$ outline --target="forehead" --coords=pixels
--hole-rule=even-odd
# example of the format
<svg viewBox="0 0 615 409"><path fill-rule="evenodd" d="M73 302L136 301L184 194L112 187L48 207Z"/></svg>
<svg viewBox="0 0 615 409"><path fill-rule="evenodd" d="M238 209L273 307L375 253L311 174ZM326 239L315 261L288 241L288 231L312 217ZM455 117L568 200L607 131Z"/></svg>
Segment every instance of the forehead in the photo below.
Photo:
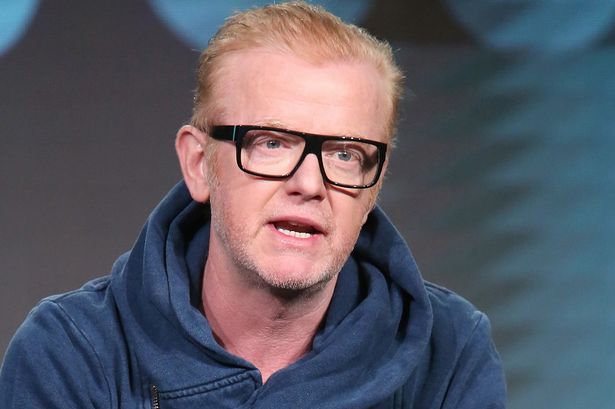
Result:
<svg viewBox="0 0 615 409"><path fill-rule="evenodd" d="M357 136L386 142L386 125L391 108L386 95L384 79L377 69L368 63L351 61L330 61L319 63L308 61L297 56L265 49L252 49L231 53L222 60L213 92L217 115L215 123L229 125L246 124L275 126L318 134Z"/></svg>

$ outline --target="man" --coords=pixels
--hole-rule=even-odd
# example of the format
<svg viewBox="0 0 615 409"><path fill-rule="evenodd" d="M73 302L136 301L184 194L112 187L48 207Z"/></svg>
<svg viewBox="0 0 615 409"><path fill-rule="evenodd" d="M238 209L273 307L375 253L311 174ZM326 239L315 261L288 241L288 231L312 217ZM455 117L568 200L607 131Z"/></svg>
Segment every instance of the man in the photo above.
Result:
<svg viewBox="0 0 615 409"><path fill-rule="evenodd" d="M0 388L4 408L504 408L505 390L500 362L491 340L488 319L457 295L422 280L405 243L375 203L390 152L401 79L389 47L354 26L347 25L320 8L299 2L268 6L235 15L227 21L201 56L193 121L178 131L176 148L184 178L155 209L134 248L116 262L111 275L86 284L81 290L45 299L31 313L11 343L1 372Z"/></svg>

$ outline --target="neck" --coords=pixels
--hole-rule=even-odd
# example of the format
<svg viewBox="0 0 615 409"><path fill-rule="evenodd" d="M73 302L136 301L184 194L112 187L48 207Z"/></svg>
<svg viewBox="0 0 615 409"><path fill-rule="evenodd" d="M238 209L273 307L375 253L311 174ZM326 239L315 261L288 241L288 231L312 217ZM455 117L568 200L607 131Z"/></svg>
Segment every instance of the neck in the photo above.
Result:
<svg viewBox="0 0 615 409"><path fill-rule="evenodd" d="M279 290L243 280L225 271L218 271L206 263L204 275L202 293L203 310L217 340L226 350L251 362L260 370L264 383L272 373L293 363L310 351L312 342L327 310L334 290L336 279L332 280L319 289L312 291Z"/></svg>

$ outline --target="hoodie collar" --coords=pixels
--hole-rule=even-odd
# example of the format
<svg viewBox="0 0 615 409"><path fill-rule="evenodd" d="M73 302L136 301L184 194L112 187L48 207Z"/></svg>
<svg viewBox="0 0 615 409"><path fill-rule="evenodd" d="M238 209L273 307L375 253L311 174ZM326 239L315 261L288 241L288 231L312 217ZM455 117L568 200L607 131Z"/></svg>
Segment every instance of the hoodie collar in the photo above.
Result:
<svg viewBox="0 0 615 409"><path fill-rule="evenodd" d="M289 396L302 396L301 407L325 407L322 402L332 402L332 408L344 401L344 407L366 407L382 400L399 388L411 374L428 343L432 325L432 313L426 290L413 258L405 242L380 208L376 207L370 214L350 257L340 273L334 295L321 330L314 339L312 351L300 360L272 375L258 396L264 407L287 407ZM123 271L130 270L131 280L138 280L149 305L178 329L187 342L199 344L225 365L254 369L253 365L223 350L214 339L206 319L199 310L203 267L206 261L209 238L209 206L192 201L185 184L177 184L152 213Z"/></svg>

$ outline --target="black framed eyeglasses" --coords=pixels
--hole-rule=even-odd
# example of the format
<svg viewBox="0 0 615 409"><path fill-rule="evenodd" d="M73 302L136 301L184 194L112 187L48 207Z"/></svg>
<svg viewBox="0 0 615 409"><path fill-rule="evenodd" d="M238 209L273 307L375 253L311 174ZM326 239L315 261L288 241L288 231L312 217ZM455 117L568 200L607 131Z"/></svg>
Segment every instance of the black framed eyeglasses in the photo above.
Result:
<svg viewBox="0 0 615 409"><path fill-rule="evenodd" d="M317 156L322 177L326 182L339 187L360 189L371 187L377 183L384 165L388 144L356 137L320 135L263 126L239 125L225 125L211 127L210 136L218 140L233 141L236 146L236 158L238 166L242 171L257 176L276 179L288 178L294 174L308 154L312 153Z"/></svg>

